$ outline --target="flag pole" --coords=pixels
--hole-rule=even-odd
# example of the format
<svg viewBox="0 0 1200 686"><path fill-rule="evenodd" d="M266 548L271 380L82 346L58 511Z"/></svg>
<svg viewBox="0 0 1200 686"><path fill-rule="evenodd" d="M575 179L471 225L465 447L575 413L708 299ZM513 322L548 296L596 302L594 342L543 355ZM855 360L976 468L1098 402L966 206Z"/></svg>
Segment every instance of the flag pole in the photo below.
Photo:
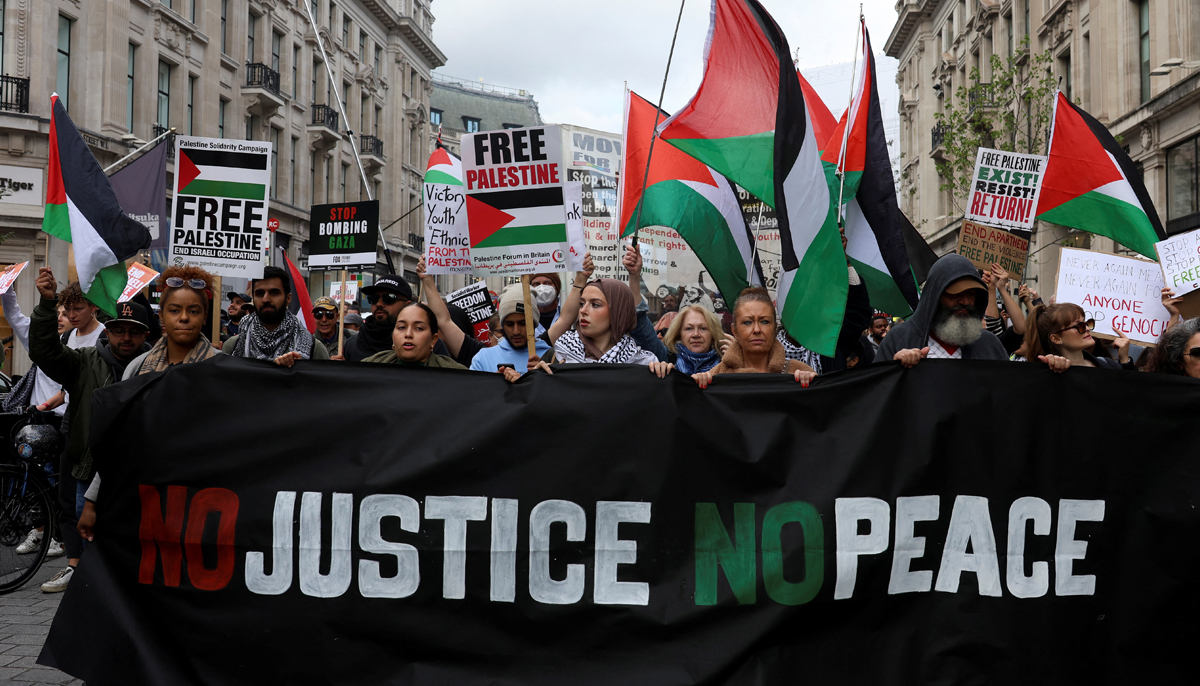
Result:
<svg viewBox="0 0 1200 686"><path fill-rule="evenodd" d="M657 138L657 127L664 97L667 80L683 12L687 0L681 0L680 8L670 50L655 116L655 120L646 165L641 192L639 196L638 209L635 221L635 232L631 243L636 246L638 242L644 197L655 142Z"/></svg>
<svg viewBox="0 0 1200 686"><path fill-rule="evenodd" d="M859 43L865 23L865 19L862 12L862 6L860 3L860 25L856 34L855 50L852 71L852 82L846 114L846 124L844 128L842 142L838 160L836 173L839 179L839 192L838 205L836 209L839 229L844 232L845 225L842 210L844 195L844 166L849 130L852 124L850 120L852 106L855 93L855 87L857 80L857 63Z"/></svg>
<svg viewBox="0 0 1200 686"><path fill-rule="evenodd" d="M115 162L102 170L106 174L114 168L150 147L168 136L173 135L176 131L175 127L171 127L166 131Z"/></svg>

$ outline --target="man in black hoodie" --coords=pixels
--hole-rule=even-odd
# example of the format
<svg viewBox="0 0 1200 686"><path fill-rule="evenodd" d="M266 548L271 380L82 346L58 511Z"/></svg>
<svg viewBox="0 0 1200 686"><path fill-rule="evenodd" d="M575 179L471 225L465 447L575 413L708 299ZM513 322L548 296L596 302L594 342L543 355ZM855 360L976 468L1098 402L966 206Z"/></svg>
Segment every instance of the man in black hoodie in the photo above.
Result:
<svg viewBox="0 0 1200 686"><path fill-rule="evenodd" d="M939 259L930 270L918 307L910 318L892 329L883 339L875 358L876 362L896 360L908 367L915 366L922 358L1008 360L1004 346L995 336L983 329L983 317L988 301L988 290L979 276L977 268L967 259L957 254L948 254Z"/></svg>
<svg viewBox="0 0 1200 686"><path fill-rule="evenodd" d="M392 334L399 311L413 299L411 286L399 276L390 274L379 277L373 285L360 289L367 297L372 309L370 317L365 319L364 327L352 338L344 343L344 359L348 361L360 361L372 355L392 348Z"/></svg>

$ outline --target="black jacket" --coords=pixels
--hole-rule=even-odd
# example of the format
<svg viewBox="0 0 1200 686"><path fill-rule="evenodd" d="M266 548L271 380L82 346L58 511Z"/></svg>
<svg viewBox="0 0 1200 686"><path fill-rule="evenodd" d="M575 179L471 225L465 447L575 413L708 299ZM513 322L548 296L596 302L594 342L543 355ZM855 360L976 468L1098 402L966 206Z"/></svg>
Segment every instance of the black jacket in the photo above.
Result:
<svg viewBox="0 0 1200 686"><path fill-rule="evenodd" d="M968 277L980 281L977 268L966 258L956 254L948 254L939 259L930 270L918 307L908 320L896 326L885 336L875 359L876 362L891 361L899 350L912 348L920 349L926 346L930 329L936 316L941 295L949 285L960 278ZM1001 342L991 332L983 331L979 340L962 348L962 359L1007 360L1008 356ZM977 290L976 305L981 314L986 308L988 296L987 290Z"/></svg>

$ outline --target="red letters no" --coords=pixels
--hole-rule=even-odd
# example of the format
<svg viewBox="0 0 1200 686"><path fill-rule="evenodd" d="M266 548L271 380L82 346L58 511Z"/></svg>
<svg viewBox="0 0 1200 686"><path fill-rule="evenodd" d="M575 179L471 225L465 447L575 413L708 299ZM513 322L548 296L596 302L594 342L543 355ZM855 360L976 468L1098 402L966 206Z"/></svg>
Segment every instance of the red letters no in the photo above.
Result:
<svg viewBox="0 0 1200 686"><path fill-rule="evenodd" d="M184 543L186 548L189 578L193 586L200 590L219 590L225 587L232 577L235 561L234 537L239 501L235 492L222 488L206 488L193 495L188 515L188 524ZM208 518L211 513L218 514L217 543L217 566L213 569L207 569L204 565L202 549L202 536Z"/></svg>
<svg viewBox="0 0 1200 686"><path fill-rule="evenodd" d="M160 502L159 490L155 486L139 485L139 492L142 509L139 533L142 553L138 581L143 584L152 584L159 552L163 561L163 578L165 586L178 587L180 582L182 555L180 544L186 498L186 488L182 486L167 486L167 505L165 515Z"/></svg>

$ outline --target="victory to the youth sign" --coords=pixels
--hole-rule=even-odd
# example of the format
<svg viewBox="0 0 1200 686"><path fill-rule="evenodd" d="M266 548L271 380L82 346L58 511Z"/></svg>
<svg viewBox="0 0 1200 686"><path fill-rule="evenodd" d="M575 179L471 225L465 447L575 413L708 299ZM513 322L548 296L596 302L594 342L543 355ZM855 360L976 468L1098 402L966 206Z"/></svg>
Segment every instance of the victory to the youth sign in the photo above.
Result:
<svg viewBox="0 0 1200 686"><path fill-rule="evenodd" d="M262 277L269 246L266 230L272 147L264 142L182 136L177 139L173 216L169 250L169 264L198 266L218 275L246 278Z"/></svg>

